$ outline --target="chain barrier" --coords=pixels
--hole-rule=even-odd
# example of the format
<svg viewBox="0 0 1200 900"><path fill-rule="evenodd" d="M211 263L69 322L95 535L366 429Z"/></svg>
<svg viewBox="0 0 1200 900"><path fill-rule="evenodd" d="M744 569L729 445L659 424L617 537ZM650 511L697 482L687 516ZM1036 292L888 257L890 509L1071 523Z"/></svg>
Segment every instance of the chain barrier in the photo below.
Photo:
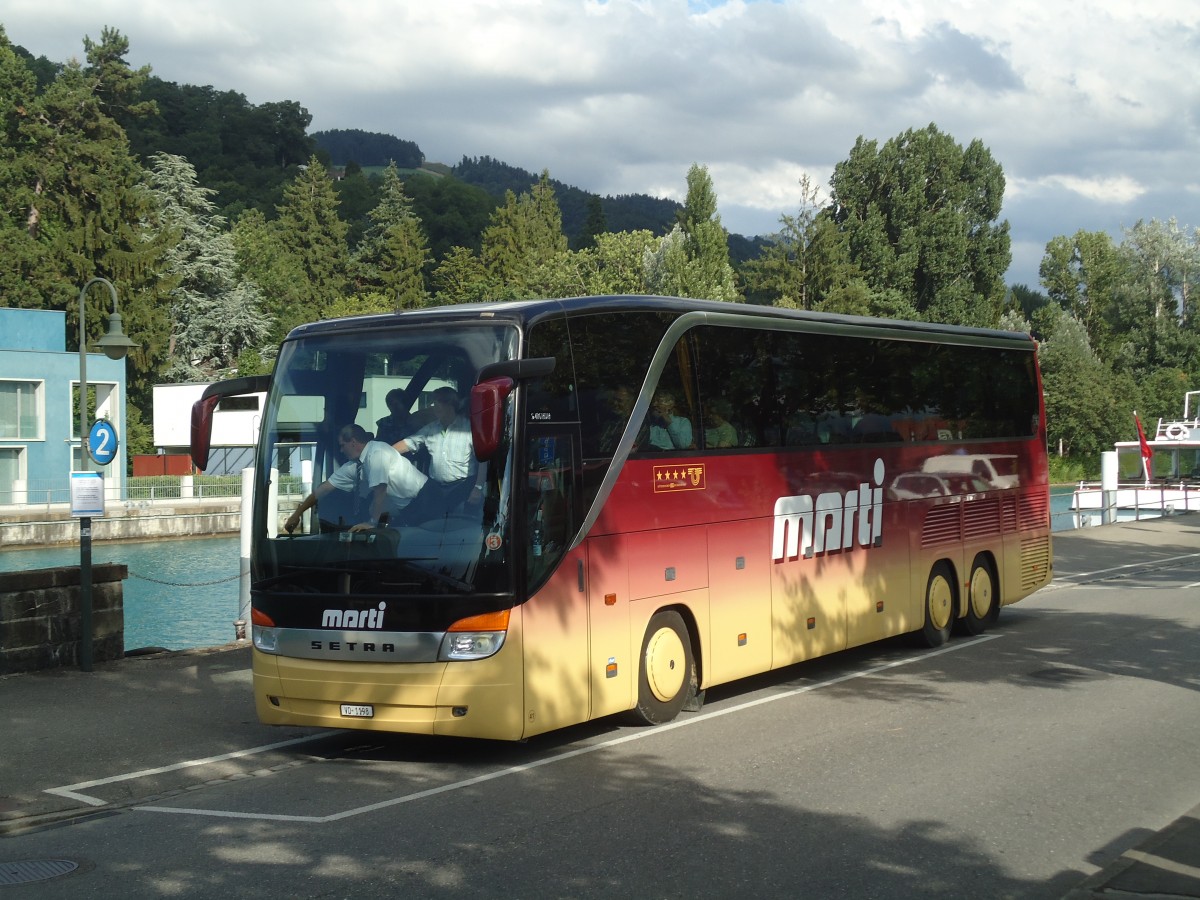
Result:
<svg viewBox="0 0 1200 900"><path fill-rule="evenodd" d="M145 575L129 570L128 575L133 578L165 586L180 587L193 587L208 586L230 582L241 578L245 575L249 574L249 569L229 577L199 582L179 582L159 579Z"/></svg>

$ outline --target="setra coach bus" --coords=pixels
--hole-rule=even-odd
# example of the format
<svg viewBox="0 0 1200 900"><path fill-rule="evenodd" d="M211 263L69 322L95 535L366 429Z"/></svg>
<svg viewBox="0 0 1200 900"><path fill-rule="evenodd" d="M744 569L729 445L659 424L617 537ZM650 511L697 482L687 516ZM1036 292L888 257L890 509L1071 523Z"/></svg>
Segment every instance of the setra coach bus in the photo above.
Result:
<svg viewBox="0 0 1200 900"><path fill-rule="evenodd" d="M614 713L653 725L699 706L708 687L908 632L937 647L955 630L981 634L1008 605L1050 582L1052 566L1044 409L1034 341L1026 334L661 297L611 296L442 307L321 322L294 328L281 347L274 375L212 384L193 408L193 457L202 470L207 462L211 414L223 397L269 388L257 454L250 557L254 696L264 723L363 729L515 740ZM345 481L348 424L381 438L375 452L399 454L422 442L402 437L433 433L438 397L459 401L460 428L469 427L471 485L391 519L363 507L364 492ZM429 466L419 453L403 457L418 471ZM299 515L296 493L316 501Z"/></svg>

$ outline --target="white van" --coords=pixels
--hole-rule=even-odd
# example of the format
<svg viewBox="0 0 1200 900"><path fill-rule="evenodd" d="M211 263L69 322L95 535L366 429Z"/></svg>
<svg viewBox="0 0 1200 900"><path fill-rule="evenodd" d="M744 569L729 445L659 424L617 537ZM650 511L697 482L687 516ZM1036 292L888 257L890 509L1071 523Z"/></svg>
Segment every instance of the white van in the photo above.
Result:
<svg viewBox="0 0 1200 900"><path fill-rule="evenodd" d="M940 473L971 474L981 479L994 489L1016 487L1020 484L1016 455L951 454L926 459L921 469L925 472L935 474Z"/></svg>

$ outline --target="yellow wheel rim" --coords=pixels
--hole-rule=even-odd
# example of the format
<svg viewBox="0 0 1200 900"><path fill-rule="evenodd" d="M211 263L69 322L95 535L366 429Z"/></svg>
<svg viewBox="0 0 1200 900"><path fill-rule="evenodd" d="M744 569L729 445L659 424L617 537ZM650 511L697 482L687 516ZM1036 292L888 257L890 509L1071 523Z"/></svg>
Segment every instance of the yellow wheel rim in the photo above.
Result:
<svg viewBox="0 0 1200 900"><path fill-rule="evenodd" d="M949 582L943 575L937 575L932 579L929 588L928 610L930 622L934 629L941 631L949 626L953 611L953 592Z"/></svg>
<svg viewBox="0 0 1200 900"><path fill-rule="evenodd" d="M650 690L659 701L666 702L677 696L683 685L686 675L686 657L684 645L675 630L668 628L662 628L653 634L647 643L645 658L647 681Z"/></svg>
<svg viewBox="0 0 1200 900"><path fill-rule="evenodd" d="M992 578L986 567L980 566L973 571L970 587L970 601L973 614L978 619L985 619L990 612L994 601Z"/></svg>

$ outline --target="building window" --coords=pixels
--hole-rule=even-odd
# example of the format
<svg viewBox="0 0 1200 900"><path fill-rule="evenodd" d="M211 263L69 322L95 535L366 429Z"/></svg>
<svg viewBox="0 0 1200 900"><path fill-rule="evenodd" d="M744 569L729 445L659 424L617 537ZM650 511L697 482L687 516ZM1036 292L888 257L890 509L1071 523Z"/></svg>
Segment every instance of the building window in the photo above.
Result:
<svg viewBox="0 0 1200 900"><path fill-rule="evenodd" d="M43 423L43 382L17 381L5 380L0 382L0 439L9 440L44 440Z"/></svg>

